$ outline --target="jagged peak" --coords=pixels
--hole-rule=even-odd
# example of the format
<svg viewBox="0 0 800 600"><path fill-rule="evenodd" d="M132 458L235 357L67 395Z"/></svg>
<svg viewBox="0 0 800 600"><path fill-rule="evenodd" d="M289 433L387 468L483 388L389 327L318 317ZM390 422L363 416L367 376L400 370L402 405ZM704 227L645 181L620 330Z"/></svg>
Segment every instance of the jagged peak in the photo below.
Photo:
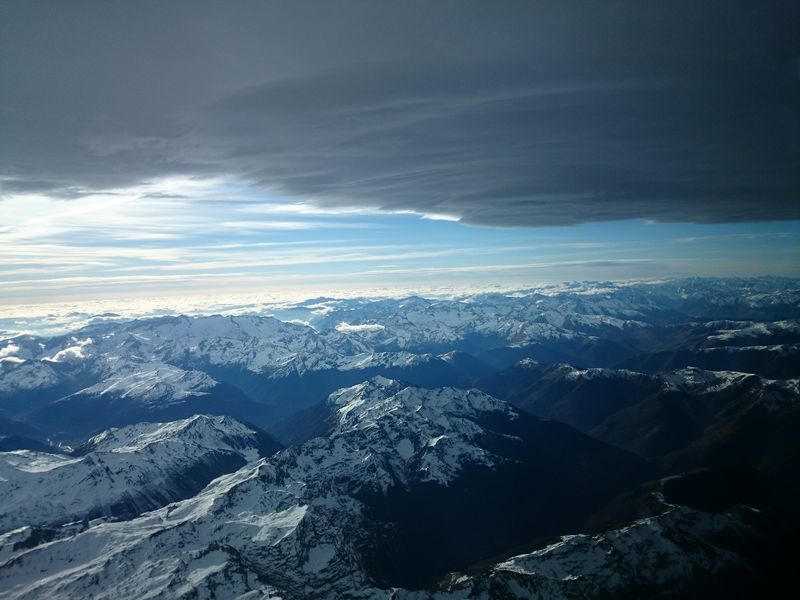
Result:
<svg viewBox="0 0 800 600"><path fill-rule="evenodd" d="M711 371L692 366L673 371L662 376L667 386L672 389L679 389L687 391L719 391L738 383L748 378L759 378L754 374L731 371Z"/></svg>
<svg viewBox="0 0 800 600"><path fill-rule="evenodd" d="M580 379L593 379L597 378L616 379L647 378L648 375L638 372L625 369L618 369L597 367L582 369L577 368L570 365L560 365L567 379L577 380Z"/></svg>
<svg viewBox="0 0 800 600"><path fill-rule="evenodd" d="M328 397L328 403L335 407L340 414L345 414L369 400L374 401L379 401L387 398L407 386L399 381L378 375L358 384L337 390Z"/></svg>
<svg viewBox="0 0 800 600"><path fill-rule="evenodd" d="M380 376L375 377L354 386L338 390L329 396L328 402L335 408L339 418L340 425L344 426L349 422L364 419L368 413L372 413L373 418L387 412L397 412L418 413L432 415L436 413L461 414L465 416L473 416L480 412L515 412L508 404L476 389L465 390L451 387L445 387L430 389L414 386ZM382 411L376 410L382 406Z"/></svg>
<svg viewBox="0 0 800 600"><path fill-rule="evenodd" d="M201 435L200 440L195 436L191 439L195 443L203 443L204 440L211 444L221 436L236 437L250 437L256 435L255 431L231 417L197 414L185 419L170 422L140 423L120 428L111 428L91 438L84 446L84 451L101 452L131 452L139 450L149 444L185 440L185 434L189 432Z"/></svg>

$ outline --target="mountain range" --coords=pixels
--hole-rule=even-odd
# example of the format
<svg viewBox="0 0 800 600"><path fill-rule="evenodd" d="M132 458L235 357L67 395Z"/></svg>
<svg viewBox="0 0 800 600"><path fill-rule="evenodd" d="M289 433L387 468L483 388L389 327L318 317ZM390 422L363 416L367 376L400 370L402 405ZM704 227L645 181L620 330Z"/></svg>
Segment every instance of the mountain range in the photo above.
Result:
<svg viewBox="0 0 800 600"><path fill-rule="evenodd" d="M699 597L723 590L732 597L777 589L793 556L800 457L800 286L795 280L761 279L697 279L631 284L587 283L441 299L317 299L277 306L267 314L169 316L135 319L106 314L65 335L44 337L22 332L0 335L0 597L301 598L509 598Z"/></svg>

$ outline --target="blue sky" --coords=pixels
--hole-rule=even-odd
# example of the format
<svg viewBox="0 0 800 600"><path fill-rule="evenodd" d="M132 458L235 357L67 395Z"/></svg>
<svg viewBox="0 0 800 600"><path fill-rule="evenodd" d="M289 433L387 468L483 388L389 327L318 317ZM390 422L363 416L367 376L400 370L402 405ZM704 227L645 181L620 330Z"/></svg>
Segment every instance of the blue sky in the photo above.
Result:
<svg viewBox="0 0 800 600"><path fill-rule="evenodd" d="M673 224L631 220L553 227L494 227L466 225L445 214L389 213L363 207L318 208L314 203L263 195L229 179L172 178L67 200L23 193L4 199L4 222L0 232L0 297L5 304L85 298L104 298L197 293L285 292L315 295L418 290L506 288L575 280L636 279L681 276L744 276L761 275L800 276L800 224L796 221L719 224Z"/></svg>

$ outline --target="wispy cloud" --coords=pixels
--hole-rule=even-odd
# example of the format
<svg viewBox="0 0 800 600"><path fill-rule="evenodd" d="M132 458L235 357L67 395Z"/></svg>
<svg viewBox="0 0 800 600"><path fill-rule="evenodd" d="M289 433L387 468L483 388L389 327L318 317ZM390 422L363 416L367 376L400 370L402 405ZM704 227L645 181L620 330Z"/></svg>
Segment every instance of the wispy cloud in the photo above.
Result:
<svg viewBox="0 0 800 600"><path fill-rule="evenodd" d="M28 193L6 195L0 239L0 301L77 294L160 292L178 289L228 289L318 286L326 290L346 282L363 286L411 287L415 278L445 279L470 286L500 278L505 284L560 279L566 276L609 276L623 272L642 277L646 268L691 273L681 246L711 238L720 249L732 246L730 256L779 243L784 259L770 268L790 273L794 253L788 248L798 237L789 225L768 231L728 231L691 236L668 235L664 226L653 226L648 237L634 240L613 226L607 230L565 228L545 236L538 230L466 228L459 224L398 210L388 214L370 209L323 208L273 197L268 201L224 178L154 180L146 184L60 199ZM759 262L738 262L742 271L764 268L764 256L757 256Z"/></svg>
<svg viewBox="0 0 800 600"><path fill-rule="evenodd" d="M305 230L332 229L366 229L381 228L383 225L358 222L330 221L285 221L263 220L240 220L236 221L226 221L220 224L225 227L241 230L286 230L290 231Z"/></svg>
<svg viewBox="0 0 800 600"><path fill-rule="evenodd" d="M551 262L471 265L447 267L425 267L412 269L402 268L391 268L369 271L361 271L359 275L396 274L406 274L421 273L434 274L457 273L476 273L562 268L579 267L624 267L632 265L652 265L658 262L652 259L619 259L617 260L555 261Z"/></svg>

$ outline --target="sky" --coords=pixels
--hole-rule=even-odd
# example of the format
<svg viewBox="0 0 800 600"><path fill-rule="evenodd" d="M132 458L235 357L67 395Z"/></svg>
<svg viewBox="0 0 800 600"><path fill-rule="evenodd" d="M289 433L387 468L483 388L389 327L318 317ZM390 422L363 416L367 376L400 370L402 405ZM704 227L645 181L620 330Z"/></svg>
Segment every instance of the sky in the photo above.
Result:
<svg viewBox="0 0 800 600"><path fill-rule="evenodd" d="M540 1L536 2L209 2L5 1L0 6L0 304L227 293L360 294L452 289L521 288L544 282L696 276L800 276L800 4L793 2Z"/></svg>

